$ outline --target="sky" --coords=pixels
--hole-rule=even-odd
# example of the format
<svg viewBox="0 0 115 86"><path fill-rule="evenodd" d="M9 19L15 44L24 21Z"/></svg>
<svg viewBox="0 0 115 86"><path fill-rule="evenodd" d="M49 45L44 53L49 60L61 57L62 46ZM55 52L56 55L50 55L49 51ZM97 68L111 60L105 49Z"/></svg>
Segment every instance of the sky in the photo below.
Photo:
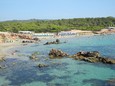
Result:
<svg viewBox="0 0 115 86"><path fill-rule="evenodd" d="M19 20L36 19L60 19L77 18L96 17L106 17L111 16L115 17L115 0L0 0L0 21L13 20Z"/></svg>

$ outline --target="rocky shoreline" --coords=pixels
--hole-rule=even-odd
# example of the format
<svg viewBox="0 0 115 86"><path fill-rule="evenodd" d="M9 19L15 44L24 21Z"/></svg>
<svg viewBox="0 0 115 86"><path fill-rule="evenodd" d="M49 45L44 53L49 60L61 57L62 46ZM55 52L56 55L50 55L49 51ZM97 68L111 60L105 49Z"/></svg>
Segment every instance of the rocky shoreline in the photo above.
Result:
<svg viewBox="0 0 115 86"><path fill-rule="evenodd" d="M105 57L101 56L101 54L97 51L83 51L77 52L77 53L73 55L69 55L68 53L64 52L61 50L55 49L51 49L49 53L50 54L48 54L50 59L61 58L65 57L70 58L81 61L89 62L93 63L97 63L100 62L98 63L111 64L115 64L115 59ZM6 60L8 58L5 58L7 51L9 48L17 47L22 44L24 43L18 43L16 44L12 43L14 44L3 45L0 49L2 50L0 56L0 62L2 62ZM39 54L37 53L33 53L30 57L29 55L29 59L34 61L38 61L39 60L36 54ZM61 43L59 39L55 39L57 40L51 42L47 42L43 45L57 44L60 44ZM41 68L42 67L46 67L46 65L44 64L38 64L37 67ZM2 67L1 65L0 70ZM14 51L13 55L15 53ZM4 50L6 51L3 51Z"/></svg>
<svg viewBox="0 0 115 86"><path fill-rule="evenodd" d="M79 60L89 62L94 63L98 62L106 64L115 64L115 59L109 58L108 58L101 56L99 52L97 51L88 51L90 52L83 51L76 53L78 54L70 55L60 50L56 49L52 49L49 53L49 57L52 59L53 57L53 59L57 58L61 58L66 57L72 58L76 60Z"/></svg>
<svg viewBox="0 0 115 86"><path fill-rule="evenodd" d="M101 56L101 54L97 51L82 51L75 53L77 54L71 55L67 54L67 53L62 51L62 50L55 49L51 49L49 53L50 54L48 54L50 59L55 59L59 58L60 59L66 57L67 58L71 58L75 60L83 61L93 63L98 63L111 64L115 64L115 59L105 57ZM36 52L30 55L32 56L29 56L30 60L37 61L39 61L39 58L36 56L40 53ZM50 65L42 64L38 64L37 67L40 68L49 66ZM0 62L2 62L6 61L7 57L6 59L5 56L3 57L4 56L0 57ZM0 65L0 69L3 69L7 67L8 66L3 67L5 66L3 65L4 66Z"/></svg>

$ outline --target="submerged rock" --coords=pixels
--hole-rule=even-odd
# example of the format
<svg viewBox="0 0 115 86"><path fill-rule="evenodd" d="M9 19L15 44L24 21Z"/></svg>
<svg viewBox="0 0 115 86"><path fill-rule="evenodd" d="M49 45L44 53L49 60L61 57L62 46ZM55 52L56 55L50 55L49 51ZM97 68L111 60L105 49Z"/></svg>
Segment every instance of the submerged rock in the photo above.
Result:
<svg viewBox="0 0 115 86"><path fill-rule="evenodd" d="M8 66L5 65L0 65L0 69L4 69Z"/></svg>
<svg viewBox="0 0 115 86"><path fill-rule="evenodd" d="M40 68L44 67L48 67L48 65L43 64L39 64L36 66Z"/></svg>
<svg viewBox="0 0 115 86"><path fill-rule="evenodd" d="M110 86L115 86L115 78L113 79L107 80L107 82L108 82Z"/></svg>
<svg viewBox="0 0 115 86"><path fill-rule="evenodd" d="M50 58L60 58L68 56L68 54L60 50L56 49L52 49L49 53Z"/></svg>
<svg viewBox="0 0 115 86"><path fill-rule="evenodd" d="M60 44L60 40L58 39L55 40L57 41L47 42L43 45L45 45L56 44Z"/></svg>
<svg viewBox="0 0 115 86"><path fill-rule="evenodd" d="M23 40L22 43L35 43L35 41L33 40Z"/></svg>
<svg viewBox="0 0 115 86"><path fill-rule="evenodd" d="M33 53L29 58L32 60L38 60L38 59L35 53Z"/></svg>

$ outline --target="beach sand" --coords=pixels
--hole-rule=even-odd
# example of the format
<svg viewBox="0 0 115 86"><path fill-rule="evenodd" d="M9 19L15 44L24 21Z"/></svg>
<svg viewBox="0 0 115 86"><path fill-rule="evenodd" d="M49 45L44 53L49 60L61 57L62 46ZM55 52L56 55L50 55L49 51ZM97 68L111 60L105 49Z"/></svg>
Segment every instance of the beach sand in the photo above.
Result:
<svg viewBox="0 0 115 86"><path fill-rule="evenodd" d="M10 54L8 51L9 49L14 48L20 46L21 46L22 43L15 42L13 43L0 43L0 58L2 58Z"/></svg>

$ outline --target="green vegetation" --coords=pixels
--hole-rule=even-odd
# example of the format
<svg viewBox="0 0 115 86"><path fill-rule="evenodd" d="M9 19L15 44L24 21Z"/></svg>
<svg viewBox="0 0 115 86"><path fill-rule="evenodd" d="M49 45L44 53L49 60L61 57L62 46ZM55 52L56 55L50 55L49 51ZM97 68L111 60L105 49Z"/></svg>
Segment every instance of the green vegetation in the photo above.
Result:
<svg viewBox="0 0 115 86"><path fill-rule="evenodd" d="M6 31L13 32L17 33L20 30L24 31L25 30L33 31L38 32L58 32L63 30L66 31L74 29L79 30L87 30L96 31L100 30L109 26L115 26L115 18L113 17L104 17L100 18L79 18L69 19L53 20L32 20L18 21L20 20L10 21L0 22L0 31Z"/></svg>

